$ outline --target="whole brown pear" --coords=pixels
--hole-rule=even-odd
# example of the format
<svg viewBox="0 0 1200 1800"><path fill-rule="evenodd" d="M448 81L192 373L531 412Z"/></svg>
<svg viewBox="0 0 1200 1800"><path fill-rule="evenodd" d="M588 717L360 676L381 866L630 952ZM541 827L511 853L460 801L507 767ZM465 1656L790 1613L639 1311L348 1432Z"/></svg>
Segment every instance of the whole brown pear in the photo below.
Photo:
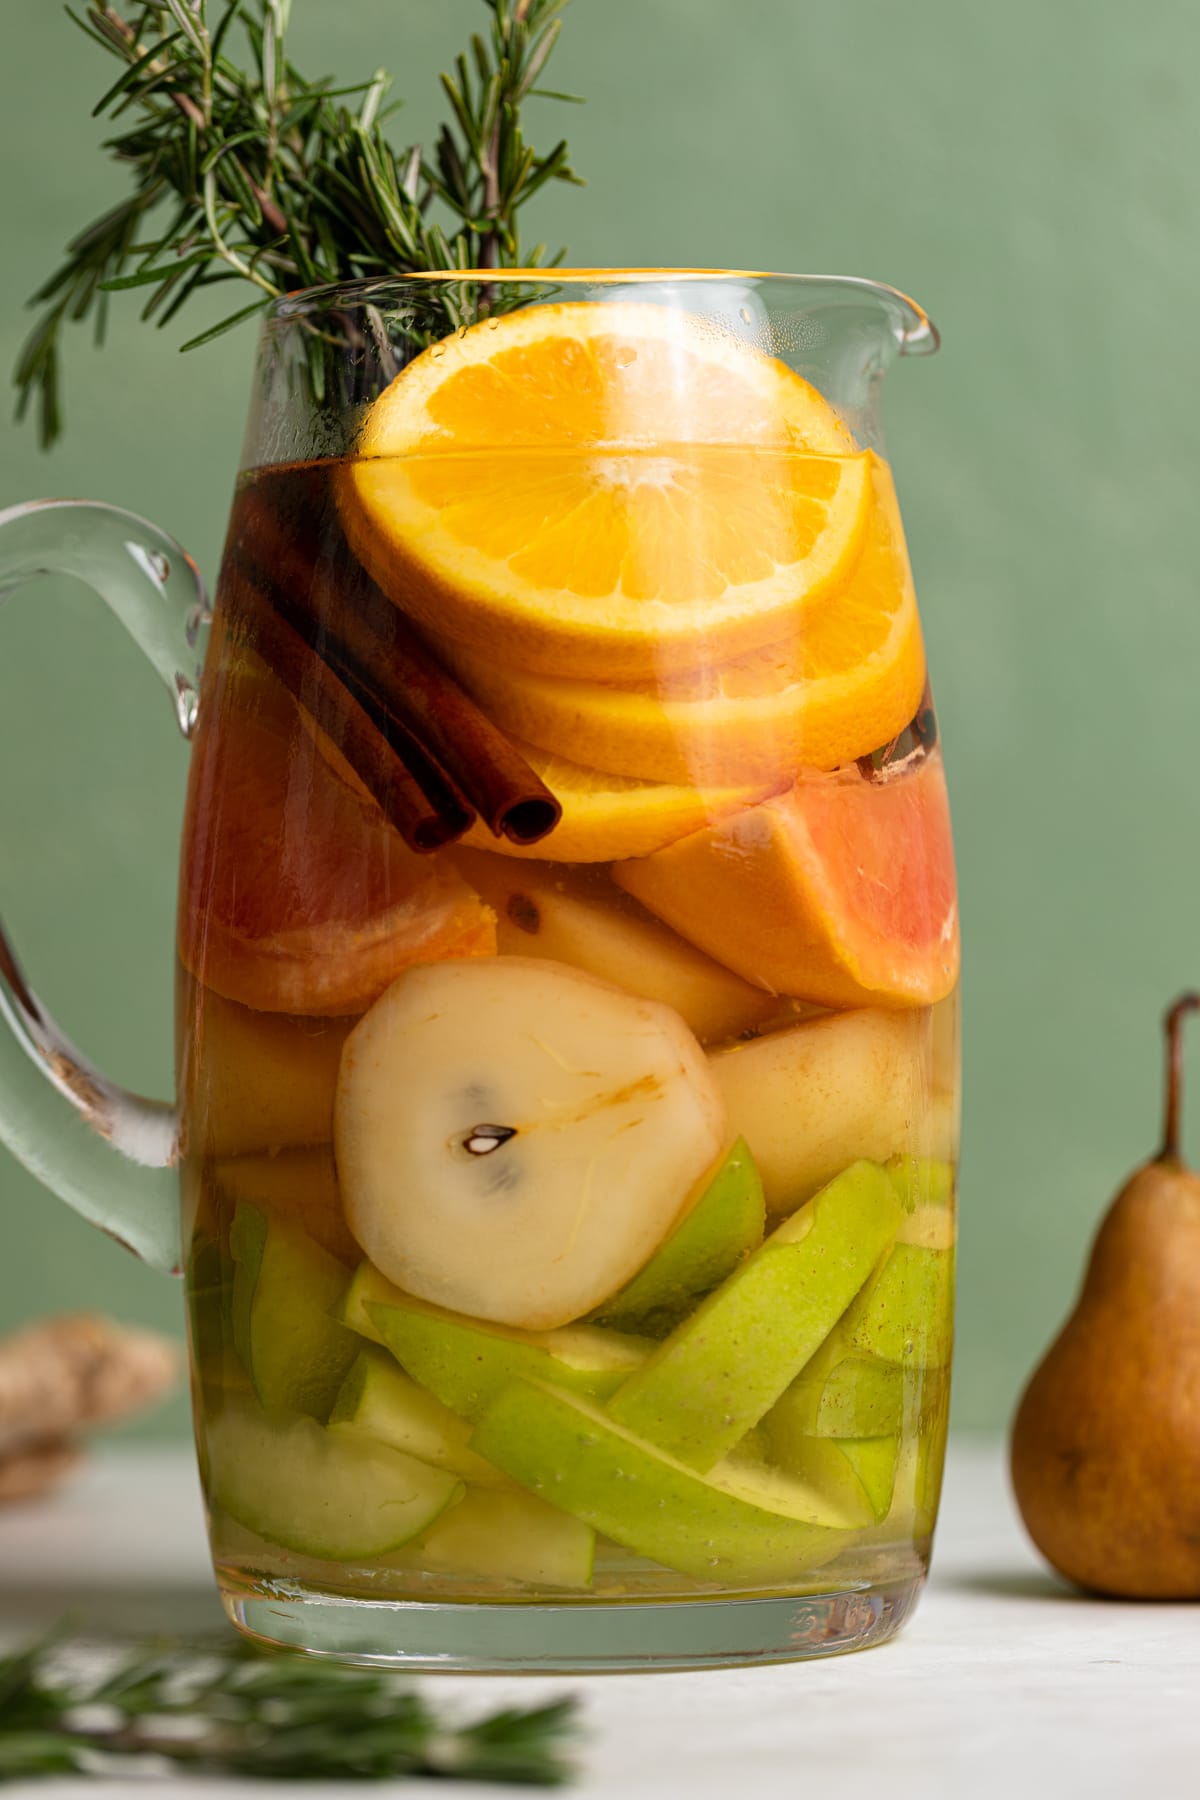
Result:
<svg viewBox="0 0 1200 1800"><path fill-rule="evenodd" d="M1178 1152L1182 1019L1200 1006L1200 994L1186 994L1167 1013L1167 1099L1163 1148L1157 1157L1136 1171L1120 1192L1100 1226L1077 1305L1031 1380L1019 1406L1012 1431L1011 1468L1016 1497L1029 1534L1046 1559L1068 1579L1103 1594L1144 1599L1200 1599L1200 1176L1185 1167Z"/></svg>

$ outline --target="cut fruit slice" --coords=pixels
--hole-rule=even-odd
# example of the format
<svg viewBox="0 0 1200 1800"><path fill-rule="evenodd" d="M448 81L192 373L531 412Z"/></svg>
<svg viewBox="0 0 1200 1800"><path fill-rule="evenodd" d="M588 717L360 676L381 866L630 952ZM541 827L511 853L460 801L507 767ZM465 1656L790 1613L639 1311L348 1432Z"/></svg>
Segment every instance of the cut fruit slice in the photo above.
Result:
<svg viewBox="0 0 1200 1800"><path fill-rule="evenodd" d="M560 802L563 814L550 836L534 844L518 844L507 838L497 839L478 821L463 840L469 846L513 858L541 860L548 856L565 863L600 863L648 856L710 824L741 812L778 789L779 783L742 782L732 787L707 788L641 781L596 771L514 739L514 745Z"/></svg>
<svg viewBox="0 0 1200 1800"><path fill-rule="evenodd" d="M858 1156L880 1163L917 1147L932 1114L924 1080L928 1059L928 1015L864 1009L816 1019L713 1054L709 1064L724 1098L731 1129L744 1134L763 1181L769 1213L777 1216L791 1212Z"/></svg>
<svg viewBox="0 0 1200 1800"><path fill-rule="evenodd" d="M597 1323L655 1338L665 1337L700 1300L721 1285L762 1241L766 1213L762 1185L744 1139L738 1139L720 1166L706 1181L690 1210L631 1283L599 1311Z"/></svg>
<svg viewBox="0 0 1200 1800"><path fill-rule="evenodd" d="M777 1428L791 1438L817 1436L844 1440L894 1436L921 1426L942 1404L944 1381L934 1371L925 1371L919 1376L893 1364L860 1354L847 1354L843 1330L839 1328L791 1385L762 1424L769 1437Z"/></svg>
<svg viewBox="0 0 1200 1800"><path fill-rule="evenodd" d="M262 1404L269 1409L288 1409L324 1419L357 1349L354 1336L330 1316L345 1286L345 1267L289 1221L268 1215L243 1201L238 1204L229 1235L234 1265L232 1315L234 1345Z"/></svg>
<svg viewBox="0 0 1200 1800"><path fill-rule="evenodd" d="M191 775L181 883L179 948L184 967L217 993L261 1011L327 1016L363 1011L401 970L416 961L490 954L495 946L493 916L447 861L412 853L379 810L336 775L287 692L259 664L221 671L206 696Z"/></svg>
<svg viewBox="0 0 1200 1800"><path fill-rule="evenodd" d="M886 1171L870 1162L855 1163L786 1222L654 1352L608 1403L607 1411L616 1421L696 1469L708 1469L731 1450L771 1408L829 1334L894 1238L903 1213Z"/></svg>
<svg viewBox="0 0 1200 1800"><path fill-rule="evenodd" d="M524 958L495 957L415 968L400 977L353 1032L343 1053L335 1116L337 1160L347 1221L371 1261L409 1294L475 1317L540 1331L583 1317L621 1288L671 1230L694 1187L727 1143L723 1107L701 1049L677 1014L561 964Z"/></svg>
<svg viewBox="0 0 1200 1800"><path fill-rule="evenodd" d="M778 991L836 1007L869 1005L926 1006L947 996L957 980L959 961L958 918L948 804L940 757L935 752L883 779L867 780L853 770L801 781L789 792L646 858L620 864L613 879L686 938L745 978Z"/></svg>
<svg viewBox="0 0 1200 1800"><path fill-rule="evenodd" d="M527 1492L469 1489L461 1501L440 1516L431 1529L385 1561L389 1568L439 1572L461 1577L544 1588L587 1589L591 1585L596 1533L584 1522Z"/></svg>
<svg viewBox="0 0 1200 1800"><path fill-rule="evenodd" d="M243 1200L260 1211L288 1222L348 1268L356 1267L362 1252L351 1235L343 1217L335 1166L330 1149L319 1148L310 1150L285 1150L273 1155L240 1157L218 1161L212 1167L212 1182L219 1197L234 1204Z"/></svg>
<svg viewBox="0 0 1200 1800"><path fill-rule="evenodd" d="M849 1348L886 1362L918 1368L942 1369L949 1364L953 1337L954 1247L928 1247L922 1241L903 1241L903 1233L875 1279L863 1290L845 1320L845 1338ZM937 1219L944 1225L948 1215L944 1208L933 1208L927 1235L935 1231ZM915 1231L910 1219L906 1231Z"/></svg>
<svg viewBox="0 0 1200 1800"><path fill-rule="evenodd" d="M555 1503L634 1552L703 1581L729 1586L789 1583L833 1558L852 1541L850 1520L807 1484L755 1466L725 1463L704 1477L623 1428L598 1409L557 1389L520 1380L499 1391L478 1425L472 1442L479 1451L537 1494L552 1494Z"/></svg>
<svg viewBox="0 0 1200 1800"><path fill-rule="evenodd" d="M898 1468L899 1442L894 1436L838 1441L837 1447L857 1476L877 1521L884 1519L890 1510L894 1495Z"/></svg>
<svg viewBox="0 0 1200 1800"><path fill-rule="evenodd" d="M899 1441L895 1437L879 1440L883 1450L876 1448L874 1440L850 1443L812 1436L781 1428L772 1413L764 1423L763 1434L771 1462L788 1475L803 1481L820 1492L857 1524L864 1527L879 1521L889 1509ZM881 1507L880 1501L886 1486L887 1500Z"/></svg>
<svg viewBox="0 0 1200 1800"><path fill-rule="evenodd" d="M333 1310L332 1316L351 1331L375 1344L382 1345L384 1341L370 1312L370 1303L377 1301L385 1305L407 1304L409 1298L384 1277L368 1260L362 1260L348 1286Z"/></svg>
<svg viewBox="0 0 1200 1800"><path fill-rule="evenodd" d="M916 1157L897 1157L888 1164L889 1172L906 1211L910 1216L900 1234L901 1240L944 1248L956 1240L956 1227L954 1210L956 1175L954 1162L946 1160L933 1161Z"/></svg>
<svg viewBox="0 0 1200 1800"><path fill-rule="evenodd" d="M730 786L759 779L778 788L790 786L802 767L831 770L894 740L917 714L925 684L925 661L919 619L891 477L885 465L871 458L873 495L864 550L837 595L806 611L794 635L734 661L632 685L589 678L571 681L519 670L487 651L454 647L448 654L461 679L503 730L561 756L624 776L704 787Z"/></svg>
<svg viewBox="0 0 1200 1800"><path fill-rule="evenodd" d="M586 1396L604 1398L613 1393L644 1360L653 1346L647 1340L586 1325L539 1333L524 1332L453 1314L398 1293L390 1304L369 1300L365 1305L382 1341L411 1376L446 1405L465 1418L476 1419L498 1391L514 1378L527 1377L559 1385Z"/></svg>
<svg viewBox="0 0 1200 1800"><path fill-rule="evenodd" d="M190 1012L185 1004L180 1010L186 1034L182 1059L182 1134L187 1156L204 1153L223 1158L258 1152L272 1153L284 1147L330 1144L332 1139L334 1093L342 1049L354 1019L297 1017L253 1011L197 987Z"/></svg>
<svg viewBox="0 0 1200 1800"><path fill-rule="evenodd" d="M274 1418L249 1408L230 1406L205 1424L204 1437L212 1500L248 1530L300 1554L346 1562L371 1558L395 1549L431 1525L441 1512L463 1494L463 1484L454 1476L351 1432L330 1432L307 1418Z"/></svg>
<svg viewBox="0 0 1200 1800"><path fill-rule="evenodd" d="M523 666L554 675L653 678L663 668L732 657L778 639L852 568L865 532L870 466L825 400L783 364L675 309L626 301L538 306L492 318L428 350L400 374L369 411L351 463L340 473L339 498L346 535L363 565L394 600L435 631Z"/></svg>
<svg viewBox="0 0 1200 1800"><path fill-rule="evenodd" d="M360 1352L348 1372L329 1414L329 1428L354 1429L435 1467L442 1468L479 1487L507 1485L507 1478L469 1448L470 1424L409 1377L397 1365L393 1357L378 1349Z"/></svg>
<svg viewBox="0 0 1200 1800"><path fill-rule="evenodd" d="M779 1000L746 982L701 953L644 911L638 904L596 873L517 863L506 857L462 849L453 856L469 883L496 912L497 952L543 958L570 965L638 996L674 1007L702 1044L725 1042L783 1015Z"/></svg>

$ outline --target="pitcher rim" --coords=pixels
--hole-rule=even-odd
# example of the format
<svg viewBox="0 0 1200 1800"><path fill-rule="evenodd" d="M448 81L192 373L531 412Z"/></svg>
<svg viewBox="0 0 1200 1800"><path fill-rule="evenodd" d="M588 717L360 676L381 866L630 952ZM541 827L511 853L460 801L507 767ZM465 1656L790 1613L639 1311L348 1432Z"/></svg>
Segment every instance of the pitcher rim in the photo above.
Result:
<svg viewBox="0 0 1200 1800"><path fill-rule="evenodd" d="M272 301L265 311L270 322L288 322L338 303L368 303L388 292L412 286L495 284L593 287L639 285L715 286L727 281L784 283L800 288L832 287L872 298L895 319L902 354L930 354L940 346L940 334L926 310L903 290L867 277L733 268L669 267L545 267L479 268L411 271L401 275L373 276L297 289Z"/></svg>

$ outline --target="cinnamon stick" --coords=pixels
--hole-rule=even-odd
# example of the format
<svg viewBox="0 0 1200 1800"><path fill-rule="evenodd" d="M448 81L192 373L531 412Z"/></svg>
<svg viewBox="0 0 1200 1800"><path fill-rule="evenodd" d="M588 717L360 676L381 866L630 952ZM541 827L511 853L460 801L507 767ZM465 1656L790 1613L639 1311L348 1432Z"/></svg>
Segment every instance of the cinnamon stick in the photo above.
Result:
<svg viewBox="0 0 1200 1800"><path fill-rule="evenodd" d="M284 686L324 734L330 738L411 850L427 854L461 838L475 817L432 764L416 749L409 752L420 767L420 781L408 766L408 758L398 747L386 716L363 701L306 642L275 605L262 577L243 563L231 580L227 574L224 591L227 601L248 626L254 646Z"/></svg>
<svg viewBox="0 0 1200 1800"><path fill-rule="evenodd" d="M359 697L373 696L383 712L421 746L493 833L523 845L540 841L558 824L562 807L545 783L446 669L407 618L361 569L357 569L353 594L344 593L345 571L324 568L320 544L298 519L282 520L266 495L261 478L239 498L243 553L271 572L270 597L304 639ZM283 477L291 486L308 478L309 517L318 516L323 498L316 484L328 482L326 470L291 468Z"/></svg>

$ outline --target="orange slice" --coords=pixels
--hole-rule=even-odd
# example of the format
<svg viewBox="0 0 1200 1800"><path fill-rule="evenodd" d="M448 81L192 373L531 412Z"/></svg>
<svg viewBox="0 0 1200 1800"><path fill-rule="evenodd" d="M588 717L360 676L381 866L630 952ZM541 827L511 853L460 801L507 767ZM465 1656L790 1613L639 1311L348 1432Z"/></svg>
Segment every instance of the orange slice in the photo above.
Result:
<svg viewBox="0 0 1200 1800"><path fill-rule="evenodd" d="M834 1007L930 1005L950 993L957 979L959 962L958 916L949 813L941 758L935 753L876 782L852 773L809 779L780 796L645 859L624 863L612 873L619 885L700 949L744 978L774 991Z"/></svg>
<svg viewBox="0 0 1200 1800"><path fill-rule="evenodd" d="M764 798L772 789L762 783L707 789L668 783L652 783L603 773L551 755L515 739L516 745L559 800L564 811L551 835L530 846L495 838L482 824L476 824L463 840L466 845L507 856L574 863L595 863L649 855Z"/></svg>
<svg viewBox="0 0 1200 1800"><path fill-rule="evenodd" d="M806 611L792 638L730 663L656 685L566 681L516 670L479 651L456 647L449 655L461 678L502 729L600 769L632 777L712 786L759 781L788 786L802 767L832 769L888 743L917 712L925 681L925 660L919 619L891 477L886 465L872 458L873 500L864 549L844 589Z"/></svg>
<svg viewBox="0 0 1200 1800"><path fill-rule="evenodd" d="M827 401L785 365L696 318L654 304L627 302L537 306L491 319L431 348L400 374L369 411L352 461L339 474L339 498L345 530L356 555L391 598L431 629L499 660L554 676L641 679L734 658L782 638L810 606L841 583L857 558L866 525L871 480L867 461Z"/></svg>
<svg viewBox="0 0 1200 1800"><path fill-rule="evenodd" d="M256 665L245 664L219 673L207 701L192 764L181 878L179 951L186 968L219 995L257 1010L332 1017L360 1013L412 962L495 952L495 916L446 860L413 854L375 806L343 782L319 749L287 692Z"/></svg>

